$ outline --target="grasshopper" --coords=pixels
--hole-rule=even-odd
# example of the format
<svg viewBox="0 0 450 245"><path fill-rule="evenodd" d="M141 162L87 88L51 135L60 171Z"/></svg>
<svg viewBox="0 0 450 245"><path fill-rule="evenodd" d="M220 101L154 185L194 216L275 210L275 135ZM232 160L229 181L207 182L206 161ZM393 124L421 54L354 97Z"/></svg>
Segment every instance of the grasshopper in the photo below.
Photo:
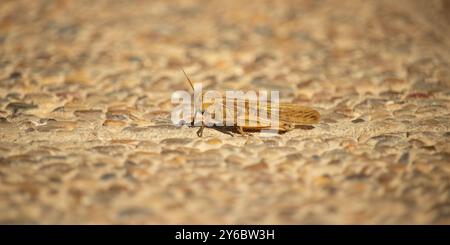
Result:
<svg viewBox="0 0 450 245"><path fill-rule="evenodd" d="M225 96L214 102L203 100L205 96L205 92L200 95L199 108L195 108L194 115L190 124L194 126L194 124L197 113L201 114L202 118L209 113L214 118L216 114L207 109L212 107L214 103L218 103L218 106L223 108L221 120L221 125L232 125L239 134L247 136L249 131L260 131L266 129L271 129L276 131L279 133L283 133L294 129L296 125L308 125L318 123L320 119L320 115L319 112L311 108L291 103L278 103L274 109L271 103L262 103L248 99L231 99ZM270 119L260 116L260 112L266 112L269 116L275 112L279 117L275 119ZM198 137L202 137L204 128L207 126L202 119L202 123L197 133ZM194 85L184 70L182 70L191 88L195 93ZM231 118L226 116L227 110L232 116ZM238 111L245 111L239 115ZM239 118L242 123L238 124ZM253 116L249 115L253 112Z"/></svg>

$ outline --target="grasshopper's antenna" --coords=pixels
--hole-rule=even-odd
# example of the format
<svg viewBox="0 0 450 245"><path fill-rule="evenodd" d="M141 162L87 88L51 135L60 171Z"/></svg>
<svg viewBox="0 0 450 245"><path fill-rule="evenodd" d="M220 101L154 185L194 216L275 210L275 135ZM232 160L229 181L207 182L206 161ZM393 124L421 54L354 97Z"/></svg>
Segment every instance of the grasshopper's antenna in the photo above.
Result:
<svg viewBox="0 0 450 245"><path fill-rule="evenodd" d="M193 84L186 73L185 73L184 69L180 69L182 70L190 85L193 91L194 91L194 87Z"/></svg>

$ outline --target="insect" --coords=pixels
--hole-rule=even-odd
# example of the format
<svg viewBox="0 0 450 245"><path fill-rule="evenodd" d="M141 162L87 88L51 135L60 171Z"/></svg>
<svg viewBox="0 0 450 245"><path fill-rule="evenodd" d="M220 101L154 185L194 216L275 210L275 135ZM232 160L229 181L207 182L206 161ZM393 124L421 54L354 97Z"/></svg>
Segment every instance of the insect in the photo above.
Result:
<svg viewBox="0 0 450 245"><path fill-rule="evenodd" d="M231 98L223 96L217 101L211 101L205 100L205 93L201 93L200 97L199 108L195 108L194 115L191 124L193 126L197 113L200 113L202 117L209 114L215 118L218 112L212 112L208 109L215 103L218 103L219 107L222 107L222 115L220 118L222 125L232 125L239 134L248 136L248 132L260 131L266 129L271 129L275 130L279 133L283 133L292 130L298 125L308 125L318 123L320 119L320 113L312 108L291 103L278 103L273 109L271 103L262 103L258 100ZM202 137L204 128L207 126L202 119L201 125L197 133L198 137ZM195 92L194 85L184 70L182 70L192 90ZM274 119L269 116L276 113L278 117ZM261 112L265 112L268 117L262 116ZM227 113L231 113L232 117L227 117ZM242 123L238 124L239 120ZM275 129L273 125L276 125Z"/></svg>

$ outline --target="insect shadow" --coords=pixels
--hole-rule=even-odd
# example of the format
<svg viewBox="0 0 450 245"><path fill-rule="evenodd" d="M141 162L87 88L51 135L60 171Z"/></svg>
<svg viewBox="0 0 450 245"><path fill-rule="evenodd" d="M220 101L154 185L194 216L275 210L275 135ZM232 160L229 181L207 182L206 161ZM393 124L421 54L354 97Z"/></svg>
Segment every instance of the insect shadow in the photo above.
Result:
<svg viewBox="0 0 450 245"><path fill-rule="evenodd" d="M236 135L241 135L236 126L212 126L211 129L213 129L222 133L225 134L229 135L233 137ZM296 125L295 127L296 129L307 130L311 130L315 128L314 126L308 125ZM251 133L255 133L260 132L262 131L259 129L246 129L245 132ZM287 132L278 132L278 134L284 134ZM189 125L189 127L193 128L196 126Z"/></svg>

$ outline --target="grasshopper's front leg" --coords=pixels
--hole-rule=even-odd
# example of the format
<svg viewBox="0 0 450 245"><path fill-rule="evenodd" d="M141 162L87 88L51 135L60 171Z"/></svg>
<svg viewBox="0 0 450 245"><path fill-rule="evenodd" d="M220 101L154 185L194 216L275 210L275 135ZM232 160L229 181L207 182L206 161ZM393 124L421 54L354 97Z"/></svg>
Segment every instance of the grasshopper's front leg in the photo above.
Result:
<svg viewBox="0 0 450 245"><path fill-rule="evenodd" d="M205 127L205 125L203 121L202 120L202 124L200 128L196 133L197 133L198 137L202 137L203 131Z"/></svg>
<svg viewBox="0 0 450 245"><path fill-rule="evenodd" d="M196 110L194 114L194 115L192 123L193 127L195 124L195 120L198 112L199 113L200 113L202 118L201 123L202 121L202 124L198 131L196 133L198 137L202 137L203 131L205 127L205 125L203 119L203 113L200 112Z"/></svg>
<svg viewBox="0 0 450 245"><path fill-rule="evenodd" d="M243 127L241 126L236 126L236 128L237 132L243 136L251 136L251 134L249 133L244 132Z"/></svg>

